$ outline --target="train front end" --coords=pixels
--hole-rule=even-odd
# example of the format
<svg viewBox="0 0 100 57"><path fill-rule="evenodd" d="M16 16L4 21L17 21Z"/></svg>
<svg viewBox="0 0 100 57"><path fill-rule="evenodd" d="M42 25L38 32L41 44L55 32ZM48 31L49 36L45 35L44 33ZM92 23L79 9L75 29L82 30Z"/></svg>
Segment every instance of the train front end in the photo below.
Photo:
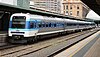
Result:
<svg viewBox="0 0 100 57"><path fill-rule="evenodd" d="M9 28L8 33L9 31L8 35L9 37L8 38L8 42L13 43L24 43L28 41L24 38L26 37L29 37L29 33L26 25L27 25L27 21L26 23L27 19L29 19L29 16L25 14L13 14L10 19L9 26Z"/></svg>

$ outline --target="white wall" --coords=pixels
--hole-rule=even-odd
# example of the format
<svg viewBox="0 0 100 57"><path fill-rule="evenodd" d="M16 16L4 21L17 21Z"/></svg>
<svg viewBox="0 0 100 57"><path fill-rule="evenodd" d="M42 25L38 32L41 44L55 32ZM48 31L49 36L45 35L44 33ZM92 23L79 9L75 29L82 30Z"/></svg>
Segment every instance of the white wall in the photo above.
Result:
<svg viewBox="0 0 100 57"><path fill-rule="evenodd" d="M17 0L0 0L0 3L4 3L12 5L17 5Z"/></svg>
<svg viewBox="0 0 100 57"><path fill-rule="evenodd" d="M0 1L1 3L1 0Z"/></svg>
<svg viewBox="0 0 100 57"><path fill-rule="evenodd" d="M34 7L34 2L32 1L30 1L30 5L33 5Z"/></svg>

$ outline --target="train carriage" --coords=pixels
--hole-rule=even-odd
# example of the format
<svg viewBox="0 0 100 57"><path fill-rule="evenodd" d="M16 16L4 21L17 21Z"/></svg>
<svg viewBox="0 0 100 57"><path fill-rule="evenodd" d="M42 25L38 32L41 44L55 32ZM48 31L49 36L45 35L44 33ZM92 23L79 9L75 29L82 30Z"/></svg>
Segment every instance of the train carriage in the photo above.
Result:
<svg viewBox="0 0 100 57"><path fill-rule="evenodd" d="M41 39L37 36L45 36L50 35L54 34L52 35L62 33L69 31L76 30L80 30L88 28L92 28L94 27L94 23L92 22L79 21L75 20L66 19L53 17L49 17L37 15L26 14L22 13L15 13L17 14L13 14L11 17L9 27L9 35L8 33L9 38L9 42L14 43L23 43L27 42L36 41L37 39Z"/></svg>

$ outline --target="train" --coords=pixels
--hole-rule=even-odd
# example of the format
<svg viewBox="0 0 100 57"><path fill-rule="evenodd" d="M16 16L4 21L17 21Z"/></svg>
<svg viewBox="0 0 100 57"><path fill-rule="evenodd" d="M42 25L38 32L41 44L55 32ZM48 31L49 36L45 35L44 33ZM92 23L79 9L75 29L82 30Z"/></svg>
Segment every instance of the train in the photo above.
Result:
<svg viewBox="0 0 100 57"><path fill-rule="evenodd" d="M8 37L8 42L13 43L23 43L34 42L38 40L44 38L42 37L47 38L49 38L46 36L50 35L48 36L53 35L57 35L55 34L60 35L66 33L69 31L72 31L81 30L93 28L95 27L95 23L94 22L90 22L75 20L67 19L65 18L51 17L44 16L26 13L14 13L16 14L12 14L10 18L9 24Z"/></svg>

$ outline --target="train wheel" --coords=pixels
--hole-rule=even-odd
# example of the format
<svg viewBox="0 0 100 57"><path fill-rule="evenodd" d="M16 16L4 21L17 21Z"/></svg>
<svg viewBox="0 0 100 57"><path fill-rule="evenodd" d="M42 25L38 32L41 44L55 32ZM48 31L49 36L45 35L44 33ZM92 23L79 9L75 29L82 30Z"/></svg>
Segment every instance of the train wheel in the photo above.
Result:
<svg viewBox="0 0 100 57"><path fill-rule="evenodd" d="M83 31L82 29L81 32Z"/></svg>
<svg viewBox="0 0 100 57"><path fill-rule="evenodd" d="M37 38L36 37L32 37L31 42L33 43L37 42Z"/></svg>
<svg viewBox="0 0 100 57"><path fill-rule="evenodd" d="M61 34L63 33L59 32L59 36L63 35Z"/></svg>
<svg viewBox="0 0 100 57"><path fill-rule="evenodd" d="M32 43L36 42L35 41L35 39L32 39Z"/></svg>
<svg viewBox="0 0 100 57"><path fill-rule="evenodd" d="M33 38L32 37L27 39L27 43L33 43Z"/></svg>
<svg viewBox="0 0 100 57"><path fill-rule="evenodd" d="M39 36L36 36L37 39L39 39Z"/></svg>

